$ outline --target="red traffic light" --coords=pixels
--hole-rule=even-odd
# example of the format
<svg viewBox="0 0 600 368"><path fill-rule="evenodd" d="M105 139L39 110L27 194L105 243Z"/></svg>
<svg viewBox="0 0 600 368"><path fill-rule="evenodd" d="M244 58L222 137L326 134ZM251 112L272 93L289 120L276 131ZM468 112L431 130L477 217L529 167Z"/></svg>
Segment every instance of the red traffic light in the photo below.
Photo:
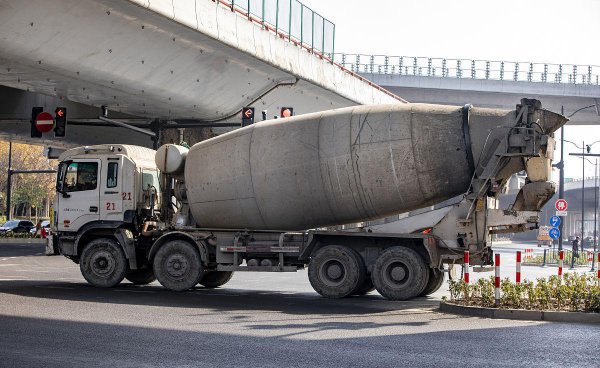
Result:
<svg viewBox="0 0 600 368"><path fill-rule="evenodd" d="M254 108L252 107L243 107L242 112L242 127L249 125L254 123Z"/></svg>
<svg viewBox="0 0 600 368"><path fill-rule="evenodd" d="M290 117L294 115L293 112L293 108L291 107L282 107L280 111L280 117L283 118Z"/></svg>
<svg viewBox="0 0 600 368"><path fill-rule="evenodd" d="M59 117L64 117L65 113L65 110L62 108L56 108L55 113L56 116Z"/></svg>
<svg viewBox="0 0 600 368"><path fill-rule="evenodd" d="M244 109L243 107L243 117L247 119L252 119L254 114L254 108L249 107L245 107Z"/></svg>

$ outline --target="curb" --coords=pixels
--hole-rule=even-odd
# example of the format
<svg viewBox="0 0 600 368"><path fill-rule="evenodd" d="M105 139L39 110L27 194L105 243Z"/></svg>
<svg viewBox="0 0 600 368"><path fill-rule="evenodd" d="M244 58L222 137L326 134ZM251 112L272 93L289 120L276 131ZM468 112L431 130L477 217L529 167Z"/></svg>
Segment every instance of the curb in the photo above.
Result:
<svg viewBox="0 0 600 368"><path fill-rule="evenodd" d="M47 240L46 239L30 238L0 238L0 244L16 244L14 245L23 244L46 244Z"/></svg>
<svg viewBox="0 0 600 368"><path fill-rule="evenodd" d="M459 315L488 318L499 319L527 320L532 321L566 322L573 323L600 324L600 313L567 312L551 311L526 310L516 309L501 309L484 307L464 306L448 303L441 301L439 309L440 311Z"/></svg>

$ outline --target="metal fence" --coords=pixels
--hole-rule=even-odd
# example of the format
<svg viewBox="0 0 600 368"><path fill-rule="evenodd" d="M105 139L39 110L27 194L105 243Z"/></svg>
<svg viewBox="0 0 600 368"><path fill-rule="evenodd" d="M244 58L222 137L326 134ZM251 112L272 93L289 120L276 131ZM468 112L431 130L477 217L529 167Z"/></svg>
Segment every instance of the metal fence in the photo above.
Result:
<svg viewBox="0 0 600 368"><path fill-rule="evenodd" d="M532 82L599 85L600 66L588 65L558 64L502 61L492 61L468 59L454 59L419 57L395 56L355 54L334 54L334 60L346 68L356 73L391 74L411 76L420 76L450 78L462 78Z"/></svg>
<svg viewBox="0 0 600 368"><path fill-rule="evenodd" d="M261 24L266 28L295 43L312 51L333 59L335 44L335 25L331 22L297 0L219 0L219 2L229 7L234 11L244 14L251 20Z"/></svg>

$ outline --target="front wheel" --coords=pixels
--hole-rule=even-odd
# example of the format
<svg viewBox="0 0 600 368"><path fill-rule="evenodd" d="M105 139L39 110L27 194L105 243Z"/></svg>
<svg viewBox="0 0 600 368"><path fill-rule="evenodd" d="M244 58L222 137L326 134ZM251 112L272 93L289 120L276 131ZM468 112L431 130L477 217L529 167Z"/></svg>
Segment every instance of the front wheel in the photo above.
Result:
<svg viewBox="0 0 600 368"><path fill-rule="evenodd" d="M216 288L221 286L227 283L231 279L233 275L233 271L211 271L204 274L198 283L207 288Z"/></svg>
<svg viewBox="0 0 600 368"><path fill-rule="evenodd" d="M160 284L169 289L175 291L182 291L190 289L197 284L204 271L199 252L194 246L188 242L181 240L172 240L162 245L155 255L153 263L155 274Z"/></svg>
<svg viewBox="0 0 600 368"><path fill-rule="evenodd" d="M80 270L87 282L97 287L101 287L106 288L118 285L125 277L127 270L127 261L124 253L120 245L114 240L107 238L101 238L92 241L84 247L80 260Z"/></svg>
<svg viewBox="0 0 600 368"><path fill-rule="evenodd" d="M372 280L377 290L381 295L390 300L407 300L418 296L425 290L429 277L428 268L421 256L415 251L409 248L399 246L387 249L379 256L374 265L372 272Z"/></svg>

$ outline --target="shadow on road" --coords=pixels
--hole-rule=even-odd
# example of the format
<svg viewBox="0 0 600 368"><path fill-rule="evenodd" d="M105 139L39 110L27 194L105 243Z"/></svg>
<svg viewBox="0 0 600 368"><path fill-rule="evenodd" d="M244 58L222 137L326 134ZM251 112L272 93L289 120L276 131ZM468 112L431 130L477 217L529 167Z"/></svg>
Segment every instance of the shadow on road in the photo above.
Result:
<svg viewBox="0 0 600 368"><path fill-rule="evenodd" d="M117 287L108 289L96 288L85 284L35 280L1 280L0 285L0 293L12 294L27 297L112 304L124 304L208 309L214 311L273 311L296 315L313 314L333 315L342 314L363 314L421 308L436 308L439 304L438 300L426 297L402 302L394 302L386 300L377 294L333 300L324 298L315 293L290 292L232 289L233 288L207 289L200 286L185 292L172 292L159 285L138 286L124 283Z"/></svg>

